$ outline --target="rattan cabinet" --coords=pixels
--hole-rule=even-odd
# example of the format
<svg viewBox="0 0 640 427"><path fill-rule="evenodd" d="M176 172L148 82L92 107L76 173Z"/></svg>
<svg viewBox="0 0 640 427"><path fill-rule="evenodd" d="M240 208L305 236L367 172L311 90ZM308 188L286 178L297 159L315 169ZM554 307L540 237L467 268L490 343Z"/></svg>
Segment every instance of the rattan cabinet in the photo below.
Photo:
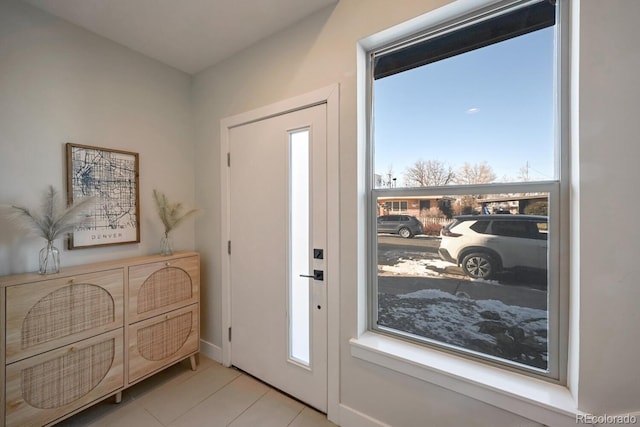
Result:
<svg viewBox="0 0 640 427"><path fill-rule="evenodd" d="M169 257L148 256L68 268L54 275L25 274L0 278L0 360L4 368L0 372L2 403L0 407L0 426L40 426L53 424L95 403L115 395L118 402L125 388L183 359L190 358L191 368L195 370L195 356L199 350L199 254L192 252L182 252Z"/></svg>
<svg viewBox="0 0 640 427"><path fill-rule="evenodd" d="M129 293L128 318L129 361L128 382L133 383L166 366L198 352L199 348L199 257L195 255L137 265L129 267ZM192 369L196 360L191 356Z"/></svg>

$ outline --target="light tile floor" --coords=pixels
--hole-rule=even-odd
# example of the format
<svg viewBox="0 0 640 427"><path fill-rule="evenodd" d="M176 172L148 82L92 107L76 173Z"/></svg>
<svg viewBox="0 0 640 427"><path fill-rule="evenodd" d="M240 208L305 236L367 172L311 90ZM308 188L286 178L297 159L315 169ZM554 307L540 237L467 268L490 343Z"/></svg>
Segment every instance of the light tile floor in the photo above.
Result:
<svg viewBox="0 0 640 427"><path fill-rule="evenodd" d="M56 426L90 426L103 427L124 426L147 427L215 427L220 426L243 427L327 427L336 425L327 420L326 416L236 369L224 367L200 354L198 369L191 372L188 360L175 365L124 391L121 404L115 404L112 397L62 422Z"/></svg>

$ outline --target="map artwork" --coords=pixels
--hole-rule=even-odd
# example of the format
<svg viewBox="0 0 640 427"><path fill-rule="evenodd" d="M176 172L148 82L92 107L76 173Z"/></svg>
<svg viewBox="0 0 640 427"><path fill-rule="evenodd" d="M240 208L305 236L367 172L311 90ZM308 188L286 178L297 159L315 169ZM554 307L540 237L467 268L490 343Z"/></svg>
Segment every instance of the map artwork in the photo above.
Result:
<svg viewBox="0 0 640 427"><path fill-rule="evenodd" d="M95 203L92 209L88 211L89 217L75 229L69 245L71 249L81 247L139 242L139 222L138 157L137 153L133 153L71 144L67 144L68 192L72 200L95 196Z"/></svg>

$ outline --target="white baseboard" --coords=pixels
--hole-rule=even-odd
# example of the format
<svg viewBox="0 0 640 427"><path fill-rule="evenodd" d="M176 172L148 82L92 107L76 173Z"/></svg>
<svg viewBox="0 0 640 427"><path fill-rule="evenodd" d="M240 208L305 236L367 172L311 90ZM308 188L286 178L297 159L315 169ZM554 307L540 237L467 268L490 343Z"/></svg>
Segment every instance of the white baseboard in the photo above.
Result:
<svg viewBox="0 0 640 427"><path fill-rule="evenodd" d="M217 361L218 363L222 363L222 351L221 347L215 345L209 342L205 341L201 339L200 342L200 352L211 359Z"/></svg>
<svg viewBox="0 0 640 427"><path fill-rule="evenodd" d="M340 406L340 426L345 427L390 427L389 425L382 422L358 411L342 404Z"/></svg>

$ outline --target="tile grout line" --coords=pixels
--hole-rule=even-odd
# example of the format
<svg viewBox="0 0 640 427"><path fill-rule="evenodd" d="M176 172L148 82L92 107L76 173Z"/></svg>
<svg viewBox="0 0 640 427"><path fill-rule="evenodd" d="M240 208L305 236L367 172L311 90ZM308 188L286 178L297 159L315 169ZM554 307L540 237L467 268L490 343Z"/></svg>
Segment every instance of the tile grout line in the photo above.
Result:
<svg viewBox="0 0 640 427"><path fill-rule="evenodd" d="M220 387L216 390L209 394L208 394L203 398L199 400L194 404L182 413L171 419L167 425L163 424L165 427L176 421L176 420L185 415L198 406L206 400L218 393L242 376L242 373L236 371L238 374Z"/></svg>
<svg viewBox="0 0 640 427"><path fill-rule="evenodd" d="M242 411L232 420L227 424L227 426L231 425L234 422L245 413L259 401L267 394L273 389L270 388L266 388L268 389ZM239 376L235 378L240 378L244 376L248 378L254 378L242 372L241 372Z"/></svg>
<svg viewBox="0 0 640 427"><path fill-rule="evenodd" d="M205 372L213 367L213 365L208 367L202 371L193 371L187 375L183 375L184 378L174 377L169 377L166 383L158 384L151 389L144 393L137 396L132 394L131 397L132 400L140 400L144 398L149 393L162 388L166 386L173 381L176 381L175 385L179 385L191 379L196 375L201 372ZM147 380L152 379L155 375L162 374L166 374L168 370L167 368L166 370L158 372L153 373L138 383L134 385L134 387L139 384ZM173 365L168 369L173 368L179 364L180 362Z"/></svg>
<svg viewBox="0 0 640 427"><path fill-rule="evenodd" d="M307 407L306 406L302 406L302 407L298 413L296 415L287 425L287 427L293 424L295 421L302 413Z"/></svg>
<svg viewBox="0 0 640 427"><path fill-rule="evenodd" d="M165 427L169 426L167 425L169 424L165 424L161 421L152 413L143 406L140 407L155 420L161 425ZM173 422L172 420L171 422Z"/></svg>

